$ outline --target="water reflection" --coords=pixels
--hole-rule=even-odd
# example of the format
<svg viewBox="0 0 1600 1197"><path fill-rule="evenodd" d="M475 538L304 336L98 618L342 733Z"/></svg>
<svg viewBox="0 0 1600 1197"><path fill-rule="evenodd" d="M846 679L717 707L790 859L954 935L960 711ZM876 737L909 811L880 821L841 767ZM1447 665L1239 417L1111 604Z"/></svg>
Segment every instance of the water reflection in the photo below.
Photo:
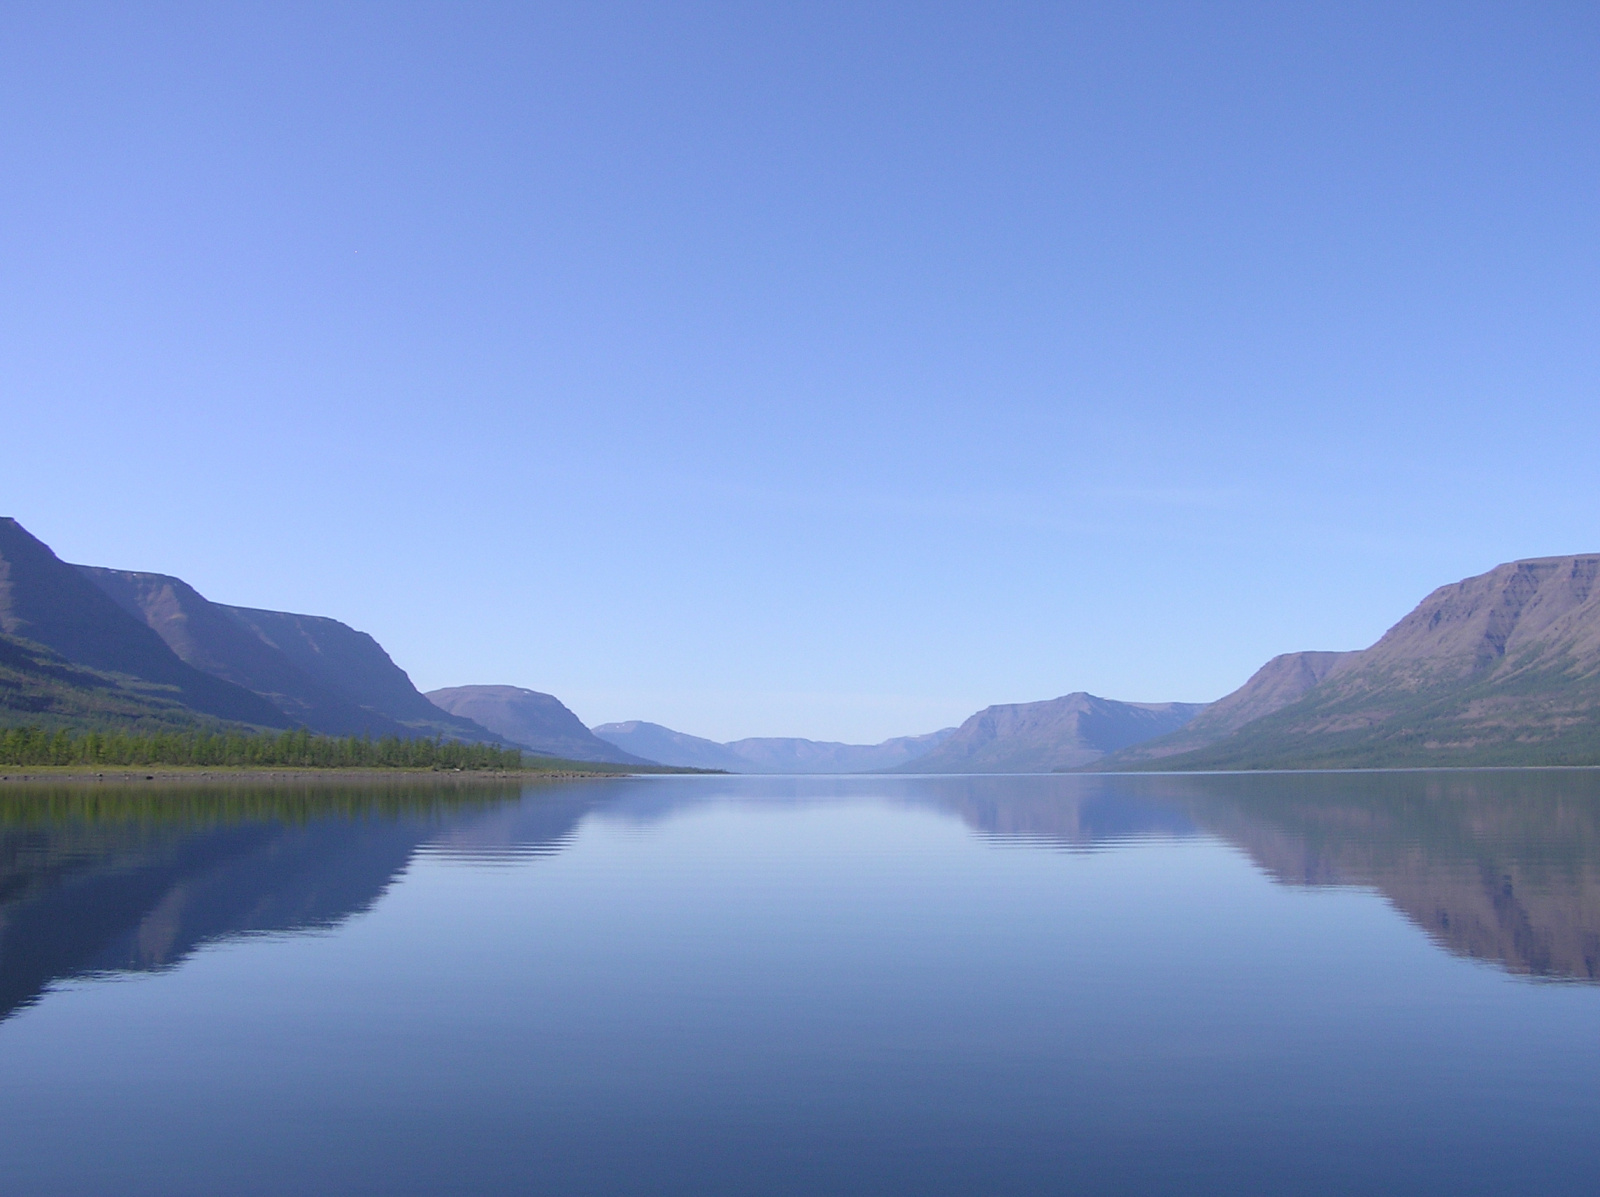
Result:
<svg viewBox="0 0 1600 1197"><path fill-rule="evenodd" d="M1448 951L1537 978L1600 981L1600 774L1509 772L1283 776L1134 777L744 778L622 780L542 787L405 785L134 788L74 785L0 791L0 1019L29 1003L57 980L99 973L169 969L205 943L231 936L326 929L371 907L418 853L477 866L508 865L561 852L591 817L648 827L707 803L795 804L850 800L908 805L957 819L991 845L1075 852L1111 851L1149 837L1213 836L1232 844L1281 885L1373 887Z"/></svg>
<svg viewBox="0 0 1600 1197"><path fill-rule="evenodd" d="M941 780L925 797L987 837L1082 850L1102 849L1141 835L1209 833L1240 848L1275 881L1292 886L1362 886L1375 888L1441 946L1458 955L1492 962L1517 975L1600 982L1600 773L1586 770L1169 776Z"/></svg>
<svg viewBox="0 0 1600 1197"><path fill-rule="evenodd" d="M154 971L173 967L204 943L231 936L328 928L372 906L440 823L517 798L517 787L449 787L409 785L124 787L70 784L0 791L0 1019L33 1002L54 980L115 971Z"/></svg>

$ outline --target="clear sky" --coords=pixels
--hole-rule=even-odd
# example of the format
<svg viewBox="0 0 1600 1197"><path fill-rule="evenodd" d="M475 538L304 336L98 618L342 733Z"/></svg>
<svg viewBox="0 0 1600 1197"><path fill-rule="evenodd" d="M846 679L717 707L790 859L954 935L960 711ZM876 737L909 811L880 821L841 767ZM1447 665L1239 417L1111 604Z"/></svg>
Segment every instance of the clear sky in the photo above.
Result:
<svg viewBox="0 0 1600 1197"><path fill-rule="evenodd" d="M1517 557L1600 550L1600 11L1591 4L343 4L71 4L0 6L0 505L69 560L179 574L215 600L332 615L375 634L421 686L508 682L556 693L590 723L640 717L718 739L775 733L867 741L949 725L985 705L1087 691L1131 700L1211 700L1282 650L1364 647L1434 587Z"/></svg>

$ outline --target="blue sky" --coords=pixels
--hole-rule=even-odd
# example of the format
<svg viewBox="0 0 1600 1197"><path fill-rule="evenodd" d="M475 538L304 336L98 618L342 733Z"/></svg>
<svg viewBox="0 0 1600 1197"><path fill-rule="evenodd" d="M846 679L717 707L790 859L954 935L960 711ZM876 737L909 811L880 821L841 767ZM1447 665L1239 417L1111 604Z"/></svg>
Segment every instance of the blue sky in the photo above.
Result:
<svg viewBox="0 0 1600 1197"><path fill-rule="evenodd" d="M421 686L508 682L557 693L589 723L641 717L719 739L770 733L868 741L952 724L983 705L1087 691L1132 700L1210 700L1282 650L1364 647L1433 587L1517 557L1600 550L1595 467L1600 399L1600 14L1584 4L939 5L50 5L0 7L0 505L70 560L178 573L216 600L333 615L375 634Z"/></svg>

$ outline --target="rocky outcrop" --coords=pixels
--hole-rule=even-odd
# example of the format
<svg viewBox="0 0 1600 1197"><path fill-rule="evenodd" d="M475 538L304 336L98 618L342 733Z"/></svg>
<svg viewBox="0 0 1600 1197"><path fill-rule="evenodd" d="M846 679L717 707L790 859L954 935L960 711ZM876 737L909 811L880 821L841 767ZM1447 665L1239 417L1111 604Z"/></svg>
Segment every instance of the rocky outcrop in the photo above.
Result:
<svg viewBox="0 0 1600 1197"><path fill-rule="evenodd" d="M274 705L252 691L201 671L182 661L154 631L122 608L76 568L64 562L12 518L0 518L0 633L46 647L64 661L128 680L127 685L200 714L225 720L268 727L284 727L288 721Z"/></svg>
<svg viewBox="0 0 1600 1197"><path fill-rule="evenodd" d="M1297 702L1248 724L1208 748L1164 759L1162 766L1185 768L1263 768L1600 763L1600 554L1516 561L1434 591L1371 647L1344 660Z"/></svg>

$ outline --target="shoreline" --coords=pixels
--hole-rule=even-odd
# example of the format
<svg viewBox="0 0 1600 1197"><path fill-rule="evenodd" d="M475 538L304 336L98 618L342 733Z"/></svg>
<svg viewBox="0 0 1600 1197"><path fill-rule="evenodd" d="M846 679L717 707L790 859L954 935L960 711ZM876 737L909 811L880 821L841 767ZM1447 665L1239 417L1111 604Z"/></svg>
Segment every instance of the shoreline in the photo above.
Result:
<svg viewBox="0 0 1600 1197"><path fill-rule="evenodd" d="M69 765L16 767L0 774L0 785L8 784L69 781L85 783L134 782L285 782L323 781L335 783L426 780L439 783L460 784L607 779L636 776L628 773L605 773L554 771L476 771L350 768L229 768L170 766L131 768L120 766L113 768Z"/></svg>

